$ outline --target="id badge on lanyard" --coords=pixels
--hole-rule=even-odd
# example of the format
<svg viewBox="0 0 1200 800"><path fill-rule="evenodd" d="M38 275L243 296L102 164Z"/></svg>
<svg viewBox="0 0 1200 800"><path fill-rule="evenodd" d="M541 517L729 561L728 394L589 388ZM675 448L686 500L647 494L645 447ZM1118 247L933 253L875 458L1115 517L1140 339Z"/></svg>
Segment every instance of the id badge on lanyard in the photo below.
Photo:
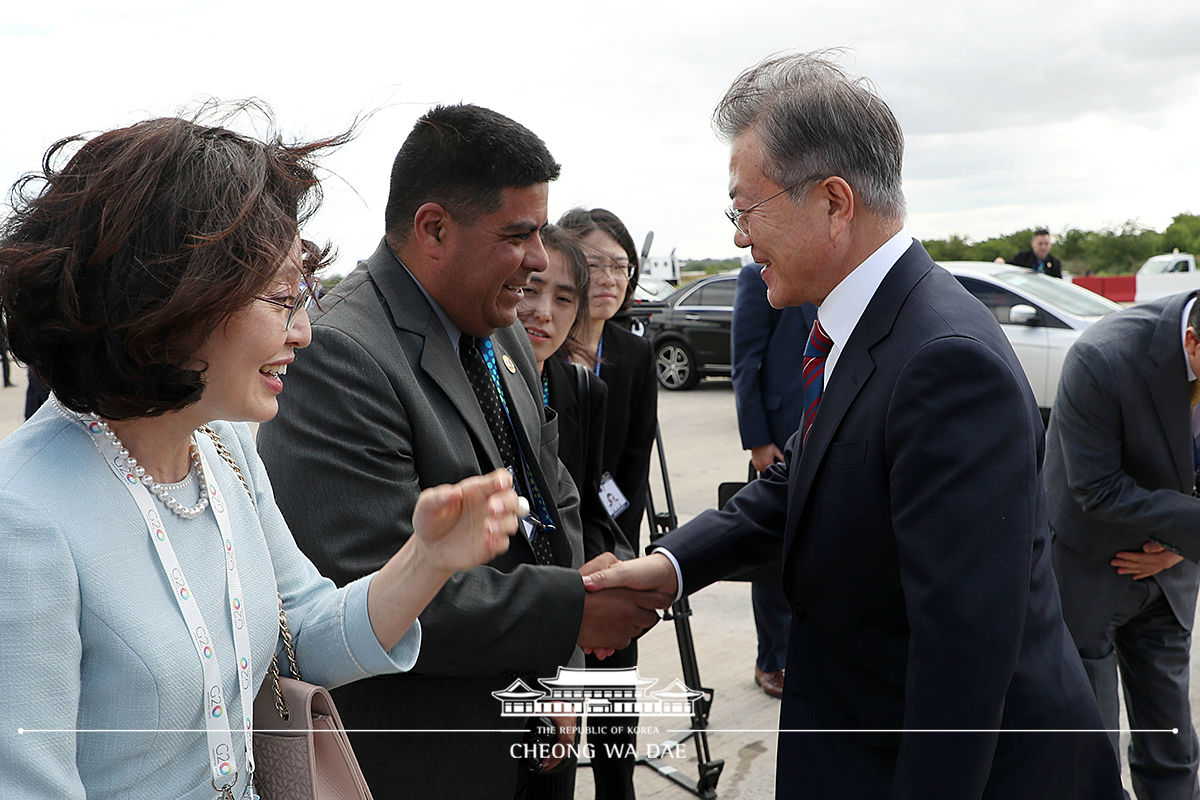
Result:
<svg viewBox="0 0 1200 800"><path fill-rule="evenodd" d="M233 723L228 717L228 700L224 697L222 674L215 644L166 532L166 526L149 491L132 472L103 424L62 409L86 431L108 466L129 492L141 512L161 567L191 637L203 677L202 715L205 723L212 786L220 800L233 800L232 789L238 778L237 758L233 749ZM242 585L239 572L228 509L215 479L208 484L210 505L218 524L225 552L227 603L232 628L240 698L243 717L238 724L242 729L246 757L247 797L253 798L252 789L254 764L252 731L253 689L251 652ZM203 451L196 445L204 474L213 475Z"/></svg>

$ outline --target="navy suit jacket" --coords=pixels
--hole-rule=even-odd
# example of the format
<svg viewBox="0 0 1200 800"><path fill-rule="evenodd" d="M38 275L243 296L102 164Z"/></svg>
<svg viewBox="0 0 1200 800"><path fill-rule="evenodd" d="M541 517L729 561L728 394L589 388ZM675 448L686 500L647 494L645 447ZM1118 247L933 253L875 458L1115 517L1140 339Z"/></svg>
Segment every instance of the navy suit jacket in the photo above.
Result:
<svg viewBox="0 0 1200 800"><path fill-rule="evenodd" d="M736 570L783 554L783 586L793 611L777 768L777 795L822 798L1120 798L1121 790L1115 755L1104 734L940 733L916 731L1100 729L1099 711L1063 619L1052 567L1041 475L1044 439L1041 418L1019 363L993 316L915 242L889 271L842 350L803 449L794 435L785 449L785 459L740 492L722 511L708 511L658 542L677 557L689 593Z"/></svg>
<svg viewBox="0 0 1200 800"><path fill-rule="evenodd" d="M773 309L767 298L767 288L761 277L759 264L752 264L743 268L739 275L732 320L731 342L733 371L732 375L742 447L747 449L773 443L781 448L799 427L803 416L802 362L804 350L817 310L811 303L782 309Z"/></svg>

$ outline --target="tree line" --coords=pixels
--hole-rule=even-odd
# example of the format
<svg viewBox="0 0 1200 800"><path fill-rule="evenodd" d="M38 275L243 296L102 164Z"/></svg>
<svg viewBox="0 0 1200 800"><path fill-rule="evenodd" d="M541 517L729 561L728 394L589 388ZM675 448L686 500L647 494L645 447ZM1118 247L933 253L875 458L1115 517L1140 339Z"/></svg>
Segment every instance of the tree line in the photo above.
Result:
<svg viewBox="0 0 1200 800"><path fill-rule="evenodd" d="M1052 253L1062 260L1065 270L1078 275L1109 275L1134 273L1148 257L1174 251L1200 255L1200 214L1181 213L1160 233L1131 219L1118 227L1092 231L1073 228L1052 235ZM923 239L922 243L933 259L939 261L992 261L997 258L1011 259L1017 252L1029 249L1034 227L973 242L957 234L944 239ZM689 259L684 262L684 269L690 272L701 271L709 275L736 269L741 265L738 258L721 259ZM322 280L327 291L340 281L340 276L327 276Z"/></svg>
<svg viewBox="0 0 1200 800"><path fill-rule="evenodd" d="M1200 215L1181 213L1160 233L1131 219L1118 227L1091 231L1072 228L1052 235L1052 254L1062 260L1065 270L1078 275L1109 275L1134 273L1148 257L1176 250L1185 253L1200 254ZM921 240L934 260L957 260L992 261L998 257L1010 259L1019 251L1029 249L1034 227L976 242L957 235L944 239Z"/></svg>

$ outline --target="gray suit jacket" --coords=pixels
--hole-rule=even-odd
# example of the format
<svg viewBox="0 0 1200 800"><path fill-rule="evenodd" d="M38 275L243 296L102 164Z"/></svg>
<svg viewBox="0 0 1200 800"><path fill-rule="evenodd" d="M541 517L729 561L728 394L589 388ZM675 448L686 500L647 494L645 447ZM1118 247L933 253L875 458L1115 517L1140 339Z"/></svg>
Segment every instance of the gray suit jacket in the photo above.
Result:
<svg viewBox="0 0 1200 800"><path fill-rule="evenodd" d="M1151 538L1179 548L1186 560L1152 578L1159 583L1179 622L1190 631L1196 606L1200 553L1200 499L1193 498L1194 466L1191 442L1189 392L1181 340L1181 314L1190 294L1183 293L1127 309L1101 320L1084 332L1067 354L1048 431L1045 471L1051 529L1064 545L1096 564L1097 591L1131 580L1117 574L1108 562L1118 551L1137 551Z"/></svg>
<svg viewBox="0 0 1200 800"><path fill-rule="evenodd" d="M258 443L279 503L300 546L325 575L341 584L379 568L411 534L411 515L420 490L485 472L502 465L494 441L456 353L430 303L384 243L321 302L325 310L313 321L313 342L288 369L278 417L260 429ZM338 708L348 728L451 729L517 728L524 720L500 717L501 705L490 692L508 687L516 675L554 674L556 666L582 662L576 645L585 595L578 571L583 552L577 493L557 455L557 424L552 411L544 409L539 378L526 334L519 324L495 333L492 340L502 365L507 354L518 367L513 375L501 365L500 376L519 421L519 438L538 480L557 499L558 532L552 540L557 566L537 566L529 541L517 534L508 552L490 564L455 574L420 617L423 628L420 657L411 673L368 680L337 690ZM407 797L512 797L518 764L508 753L518 734L364 734L353 741L377 799L402 782Z"/></svg>

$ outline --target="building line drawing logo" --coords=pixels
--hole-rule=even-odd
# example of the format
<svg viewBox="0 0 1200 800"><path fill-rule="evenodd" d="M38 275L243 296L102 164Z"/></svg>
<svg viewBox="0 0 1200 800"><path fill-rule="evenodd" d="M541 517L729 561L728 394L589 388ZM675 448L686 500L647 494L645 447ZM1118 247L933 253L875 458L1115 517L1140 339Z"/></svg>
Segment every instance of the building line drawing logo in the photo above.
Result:
<svg viewBox="0 0 1200 800"><path fill-rule="evenodd" d="M646 693L658 680L640 676L637 667L614 669L585 669L559 666L555 677L537 679L545 690L532 687L519 677L505 689L491 693L502 705L501 717L518 717L548 715L631 716L693 716L695 702L704 693L688 687L677 678L660 691Z"/></svg>

